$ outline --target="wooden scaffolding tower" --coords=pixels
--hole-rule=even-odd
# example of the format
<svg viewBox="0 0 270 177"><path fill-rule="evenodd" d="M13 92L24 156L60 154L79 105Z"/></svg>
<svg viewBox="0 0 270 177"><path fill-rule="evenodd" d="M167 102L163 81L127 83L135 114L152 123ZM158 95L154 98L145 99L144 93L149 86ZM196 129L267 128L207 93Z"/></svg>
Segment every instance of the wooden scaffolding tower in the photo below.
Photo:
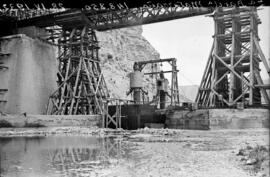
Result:
<svg viewBox="0 0 270 177"><path fill-rule="evenodd" d="M262 61L265 68L269 76L270 72L269 66L259 44L258 30L258 26L261 22L257 14L257 9L254 7L233 8L232 9L220 8L216 9L213 16L214 20L215 28L214 42L210 54L203 76L196 99L198 106L202 108L219 107L234 107L237 103L241 103L247 106L256 106L261 105L261 94L263 97L266 104L269 104L269 96L266 90L270 88L270 86L264 83L260 75L260 62Z"/></svg>
<svg viewBox="0 0 270 177"><path fill-rule="evenodd" d="M104 110L106 106L106 101L109 96L105 81L100 68L98 53L99 45L95 33L95 31L87 27L78 27L76 28L63 28L62 33L58 40L59 51L59 55L58 59L59 63L58 67L59 71L57 74L58 80L58 88L50 97L47 109L47 114L59 115L90 114L98 114L105 115Z"/></svg>

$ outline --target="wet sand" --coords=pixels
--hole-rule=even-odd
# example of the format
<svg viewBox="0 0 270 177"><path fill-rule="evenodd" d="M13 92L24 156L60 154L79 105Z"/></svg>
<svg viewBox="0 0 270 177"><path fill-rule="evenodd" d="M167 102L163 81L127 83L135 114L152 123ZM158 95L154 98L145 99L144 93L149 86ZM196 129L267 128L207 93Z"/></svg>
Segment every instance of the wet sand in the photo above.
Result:
<svg viewBox="0 0 270 177"><path fill-rule="evenodd" d="M80 173L77 168L77 173L65 173L66 176L122 176L120 177L139 176L153 177L160 176L211 177L222 177L220 176L234 177L269 176L269 173L264 175L265 171L256 173L247 169L237 154L241 148L248 146L257 146L255 145L269 146L269 129L254 129L232 130L214 130L208 131L164 129L143 129L131 131L105 129L72 127L67 127L63 128L48 128L28 129L24 128L20 129L0 129L0 137L29 137L34 136L47 137L70 136L93 137L113 137L115 141L120 142L121 146L113 144L109 146L110 151L116 147L117 151L113 151L114 157L109 156L111 162L106 165L99 165L95 168L90 170L86 173ZM57 172L53 171L54 176L58 176ZM89 161L79 162L86 164ZM59 173L59 176L63 176L63 173Z"/></svg>

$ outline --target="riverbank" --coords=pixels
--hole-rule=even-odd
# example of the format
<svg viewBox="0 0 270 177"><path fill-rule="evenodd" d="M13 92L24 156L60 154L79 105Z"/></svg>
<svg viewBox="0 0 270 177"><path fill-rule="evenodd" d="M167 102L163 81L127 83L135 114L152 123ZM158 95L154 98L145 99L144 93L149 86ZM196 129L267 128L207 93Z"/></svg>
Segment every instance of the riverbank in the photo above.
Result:
<svg viewBox="0 0 270 177"><path fill-rule="evenodd" d="M0 137L4 138L29 137L44 137L39 139L40 143L48 138L53 137L59 138L60 137L83 137L87 138L96 137L104 138L109 137L116 139L118 143L111 143L111 147L117 147L119 152L128 152L128 156L113 163L105 167L101 166L92 170L90 174L96 174L93 176L117 176L121 177L138 176L155 176L153 177L163 176L208 177L218 177L224 176L231 177L269 177L269 168L265 164L269 163L269 158L265 160L266 157L269 157L269 129L216 130L210 130L206 131L196 130L162 129L150 129L148 128L128 131L120 129L119 130L82 127L52 127L50 128L43 127L39 128L0 128ZM251 160L249 153L246 153L246 157L238 154L243 149L254 149L259 146L265 150L260 155L265 156L263 165L255 169L256 163L251 164L247 163ZM62 173L60 170L59 175L65 172L66 176L72 176L71 170L78 169L71 165L70 169L66 169ZM81 164L87 167L87 163L94 163L92 159L91 161L82 161ZM119 149L118 145L122 143L122 147ZM97 142L102 143L99 139ZM44 149L43 144L41 149ZM82 148L84 150L87 146Z"/></svg>

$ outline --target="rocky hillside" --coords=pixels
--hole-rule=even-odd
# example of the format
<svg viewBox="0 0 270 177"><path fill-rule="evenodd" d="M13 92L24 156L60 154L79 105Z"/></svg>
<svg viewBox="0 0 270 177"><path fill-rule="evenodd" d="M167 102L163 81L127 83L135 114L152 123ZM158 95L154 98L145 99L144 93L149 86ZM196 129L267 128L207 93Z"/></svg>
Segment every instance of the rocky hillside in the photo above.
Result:
<svg viewBox="0 0 270 177"><path fill-rule="evenodd" d="M100 51L100 55L102 71L104 75L111 97L118 98L127 99L131 99L131 97L127 97L126 94L129 89L129 81L128 74L133 71L133 65L135 61L152 60L159 59L159 54L151 45L142 35L142 26L132 27L114 30L102 32L97 32L97 37L101 48ZM154 89L154 80L150 77L145 77L145 81L144 83L145 89L152 90ZM149 66L144 69L144 72L148 72L151 70L151 66ZM149 93L150 100L153 94Z"/></svg>

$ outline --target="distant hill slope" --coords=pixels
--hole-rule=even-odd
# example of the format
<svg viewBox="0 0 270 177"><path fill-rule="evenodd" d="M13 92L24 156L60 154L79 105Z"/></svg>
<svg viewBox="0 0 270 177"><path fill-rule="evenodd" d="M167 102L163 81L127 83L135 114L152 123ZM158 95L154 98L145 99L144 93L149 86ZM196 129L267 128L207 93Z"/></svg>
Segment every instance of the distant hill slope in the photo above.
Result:
<svg viewBox="0 0 270 177"><path fill-rule="evenodd" d="M181 102L187 102L192 101L190 102L195 102L196 97L198 90L199 86L197 85L187 85L185 86L179 86L179 88L180 98ZM266 80L263 80L263 83L266 84L270 84L270 79ZM263 97L263 95L261 95L262 101L262 103L265 103L265 101ZM270 91L268 89L268 95L270 95Z"/></svg>
<svg viewBox="0 0 270 177"><path fill-rule="evenodd" d="M186 85L184 86L179 86L180 98L181 99L182 97L183 101L182 99L181 102L186 102L184 101L183 100L188 100L192 102L195 102L196 97L198 90L199 86L197 85Z"/></svg>
<svg viewBox="0 0 270 177"><path fill-rule="evenodd" d="M155 60L160 59L159 53L155 50L153 46L142 36L142 26L135 26L137 27L132 27L113 30L109 30L104 32L96 32L100 47L99 56L100 56L102 71L111 96L112 98L133 99L125 94L129 91L129 81L128 74L133 71L133 65L135 61ZM149 91L149 97L152 98L154 87L155 80L148 76L144 76L144 89ZM151 66L149 65L144 68L143 72L151 72Z"/></svg>

